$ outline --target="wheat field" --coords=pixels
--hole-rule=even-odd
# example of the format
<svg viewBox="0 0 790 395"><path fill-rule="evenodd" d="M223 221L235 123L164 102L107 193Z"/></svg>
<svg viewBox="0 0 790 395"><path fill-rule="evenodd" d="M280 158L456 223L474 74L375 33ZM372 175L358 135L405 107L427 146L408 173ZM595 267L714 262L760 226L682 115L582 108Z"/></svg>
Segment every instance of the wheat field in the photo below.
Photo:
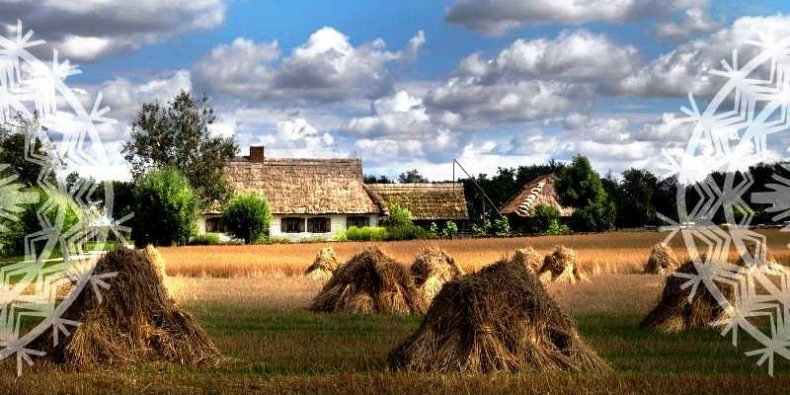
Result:
<svg viewBox="0 0 790 395"><path fill-rule="evenodd" d="M194 247L163 249L170 277L165 282L175 300L198 319L227 359L220 366L195 368L164 365L145 365L116 370L72 371L41 364L26 369L23 377L15 378L15 359L0 362L0 393L279 393L388 394L419 393L723 393L785 393L790 383L790 367L786 360L777 357L774 377L743 352L758 346L743 335L737 348L715 331L704 330L675 334L660 334L639 329L638 322L653 307L663 287L664 276L639 274L650 247L666 235L657 233L635 232L555 237L457 240L381 243L380 247L403 263L410 262L421 247L434 244L446 249L468 270L475 270L527 244L545 253L559 243L579 250L584 270L592 274L586 283L550 286L549 292L577 322L581 336L614 370L613 374L597 375L584 373L420 374L389 371L386 366L386 355L419 326L422 317L309 313L306 309L323 284L299 276L324 244ZM786 264L787 235L773 230L766 232L774 254ZM332 243L341 259L346 259L364 247L364 243ZM682 246L676 242L672 246L682 254Z"/></svg>

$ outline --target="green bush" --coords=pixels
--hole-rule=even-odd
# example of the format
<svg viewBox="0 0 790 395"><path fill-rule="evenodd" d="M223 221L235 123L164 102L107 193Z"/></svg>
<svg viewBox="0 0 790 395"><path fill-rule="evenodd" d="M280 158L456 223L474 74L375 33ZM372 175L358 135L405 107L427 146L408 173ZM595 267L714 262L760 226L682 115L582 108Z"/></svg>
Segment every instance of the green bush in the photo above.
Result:
<svg viewBox="0 0 790 395"><path fill-rule="evenodd" d="M217 245L221 244L219 234L215 233L204 233L206 234L201 234L193 236L190 240L188 244L191 245Z"/></svg>
<svg viewBox="0 0 790 395"><path fill-rule="evenodd" d="M509 236L511 233L509 221L506 217L502 217L494 220L491 231L492 231L494 235L501 237Z"/></svg>
<svg viewBox="0 0 790 395"><path fill-rule="evenodd" d="M575 210L571 218L571 225L573 229L577 231L596 232L608 231L613 228L616 216L616 210L611 201L604 201L602 202L596 202Z"/></svg>
<svg viewBox="0 0 790 395"><path fill-rule="evenodd" d="M153 244L159 246L167 246L185 244L194 232L198 206L198 197L186 178L176 169L171 167L167 167L146 173L137 182L135 188L135 223L132 236L137 246L142 247L148 244Z"/></svg>
<svg viewBox="0 0 790 395"><path fill-rule="evenodd" d="M345 233L346 239L350 241L381 241L387 239L387 229L380 227L350 227Z"/></svg>
<svg viewBox="0 0 790 395"><path fill-rule="evenodd" d="M436 222L431 222L429 225L428 230L427 230L431 237L435 237L439 235L439 228Z"/></svg>
<svg viewBox="0 0 790 395"><path fill-rule="evenodd" d="M223 208L222 217L228 234L237 239L244 240L245 244L250 244L262 236L268 234L271 217L271 213L267 201L263 198L254 194L241 194L233 197Z"/></svg>
<svg viewBox="0 0 790 395"><path fill-rule="evenodd" d="M490 219L485 218L481 224L473 224L472 228L472 232L474 236L487 236L489 233L492 226Z"/></svg>
<svg viewBox="0 0 790 395"><path fill-rule="evenodd" d="M408 224L404 225L401 225L389 227L386 228L386 240L407 240L424 239L430 236L428 232L422 228L413 224Z"/></svg>
<svg viewBox="0 0 790 395"><path fill-rule="evenodd" d="M561 223L561 212L556 208L545 204L541 204L534 207L532 214L526 221L526 229L529 233L538 234L547 234L551 227Z"/></svg>
<svg viewBox="0 0 790 395"><path fill-rule="evenodd" d="M452 221L447 221L442 231L442 235L446 237L452 237L458 235L459 231L456 223Z"/></svg>
<svg viewBox="0 0 790 395"><path fill-rule="evenodd" d="M38 232L51 226L60 226L60 235L67 235L78 231L78 227L83 225L84 218L82 210L69 196L58 193L48 194L36 187L25 191L30 197L38 195L32 199L36 202L24 206L24 211L18 215L18 220L6 219L0 226L0 246L3 256L20 256L24 254L25 236ZM44 218L48 223L41 224L38 214L44 208ZM59 225L58 220L59 215L63 215L63 223Z"/></svg>
<svg viewBox="0 0 790 395"><path fill-rule="evenodd" d="M389 210L389 216L385 222L386 227L395 227L408 225L412 225L412 219L413 217L411 211L397 204L390 204L388 208Z"/></svg>

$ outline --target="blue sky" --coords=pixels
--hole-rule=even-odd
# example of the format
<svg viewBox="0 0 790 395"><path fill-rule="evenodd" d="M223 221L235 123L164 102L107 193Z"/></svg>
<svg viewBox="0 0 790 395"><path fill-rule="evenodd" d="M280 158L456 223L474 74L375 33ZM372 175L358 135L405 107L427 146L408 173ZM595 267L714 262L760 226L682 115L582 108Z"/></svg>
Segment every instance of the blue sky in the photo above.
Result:
<svg viewBox="0 0 790 395"><path fill-rule="evenodd" d="M1 0L0 22L9 25L18 18L79 65L83 73L69 81L92 95L102 92L119 124L103 133L106 146L119 161L112 169L85 169L99 178L127 177L118 153L136 109L145 101L167 100L182 88L209 96L220 118L214 132L237 137L243 154L251 144L265 144L271 156L360 156L369 172L392 176L414 167L434 179L449 179L451 159L458 158L475 172L491 173L499 166L514 166L586 154L600 172L619 172L631 166L659 169L663 151L681 149L689 129L671 121L689 91L702 98L715 92L717 82L706 73L736 48L748 52L746 41L760 33L780 36L790 34L790 4L778 1L755 2L688 0L618 0L616 8L603 0L572 2L560 0L332 1L155 0L86 2Z"/></svg>

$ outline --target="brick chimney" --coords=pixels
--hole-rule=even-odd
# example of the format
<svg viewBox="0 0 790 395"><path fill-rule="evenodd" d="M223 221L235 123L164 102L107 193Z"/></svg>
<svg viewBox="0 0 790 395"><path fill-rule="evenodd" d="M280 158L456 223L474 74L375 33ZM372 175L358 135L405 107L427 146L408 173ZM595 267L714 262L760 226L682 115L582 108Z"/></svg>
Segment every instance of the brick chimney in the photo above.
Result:
<svg viewBox="0 0 790 395"><path fill-rule="evenodd" d="M250 161L254 163L262 163L264 160L264 146L251 146L250 149Z"/></svg>

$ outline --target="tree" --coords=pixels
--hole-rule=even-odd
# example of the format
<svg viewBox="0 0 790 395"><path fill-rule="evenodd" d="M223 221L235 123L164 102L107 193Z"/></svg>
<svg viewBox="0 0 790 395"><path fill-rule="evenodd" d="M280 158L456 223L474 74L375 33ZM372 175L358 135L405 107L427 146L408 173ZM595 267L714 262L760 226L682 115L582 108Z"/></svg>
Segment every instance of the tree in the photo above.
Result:
<svg viewBox="0 0 790 395"><path fill-rule="evenodd" d="M37 119L27 119L17 116L15 122L16 126L11 128L0 125L0 163L5 168L0 168L0 176L10 177L17 176L16 181L28 187L36 186L43 168L40 163L36 163L30 158L41 158L42 162L48 162L57 166L58 159L51 156L46 148L35 136L35 132L39 127ZM46 176L45 180L53 184L55 183L55 173L51 172Z"/></svg>
<svg viewBox="0 0 790 395"><path fill-rule="evenodd" d="M598 174L592 168L588 158L577 154L573 159L571 165L562 170L555 185L556 190L563 205L576 208L572 217L571 226L578 231L604 231L613 228L617 212L614 203L609 197Z"/></svg>
<svg viewBox="0 0 790 395"><path fill-rule="evenodd" d="M23 192L37 196L31 203L25 206L24 210L18 217L19 221L5 221L1 227L5 228L0 234L0 253L4 256L19 256L24 254L25 236L53 227L58 229L60 235L74 234L78 231L77 227L84 226L84 213L76 203L67 195L55 192L46 193L41 189L36 187L27 189ZM59 245L55 248L66 247ZM45 222L41 222L42 218Z"/></svg>
<svg viewBox="0 0 790 395"><path fill-rule="evenodd" d="M222 215L223 221L229 234L234 238L244 240L245 244L250 244L263 236L268 234L271 217L271 213L267 201L263 198L254 194L241 194L233 197L223 208Z"/></svg>
<svg viewBox="0 0 790 395"><path fill-rule="evenodd" d="M132 236L137 246L141 247L150 244L161 246L181 245L186 243L194 231L199 199L186 177L173 167L165 167L161 169L149 171L138 179L135 188L135 212L134 220L135 224Z"/></svg>
<svg viewBox="0 0 790 395"><path fill-rule="evenodd" d="M377 176L373 175L365 175L364 178L364 183L369 184L390 184L394 183L394 181L384 175Z"/></svg>
<svg viewBox="0 0 790 395"><path fill-rule="evenodd" d="M617 197L618 216L617 221L619 226L626 227L640 227L655 224L656 220L656 210L653 201L656 190L657 179L653 174L646 170L631 168L622 173L622 180L619 185Z"/></svg>
<svg viewBox="0 0 790 395"><path fill-rule="evenodd" d="M427 183L430 181L420 174L418 170L414 169L405 172L399 175L398 180L401 183Z"/></svg>
<svg viewBox="0 0 790 395"><path fill-rule="evenodd" d="M177 168L189 181L200 197L203 206L207 206L216 200L222 202L226 201L230 194L230 187L224 177L223 172L225 165L238 153L238 147L233 138L212 136L208 128L215 120L214 112L207 104L207 98L196 100L187 92L183 91L165 105L157 101L144 104L132 124L131 138L123 147L124 158L130 163L132 174L136 179L152 169L160 169L168 166Z"/></svg>
<svg viewBox="0 0 790 395"><path fill-rule="evenodd" d="M528 219L526 225L527 231L534 234L547 234L554 228L558 227L561 222L561 213L557 208L544 204L538 204L533 210L531 215Z"/></svg>

